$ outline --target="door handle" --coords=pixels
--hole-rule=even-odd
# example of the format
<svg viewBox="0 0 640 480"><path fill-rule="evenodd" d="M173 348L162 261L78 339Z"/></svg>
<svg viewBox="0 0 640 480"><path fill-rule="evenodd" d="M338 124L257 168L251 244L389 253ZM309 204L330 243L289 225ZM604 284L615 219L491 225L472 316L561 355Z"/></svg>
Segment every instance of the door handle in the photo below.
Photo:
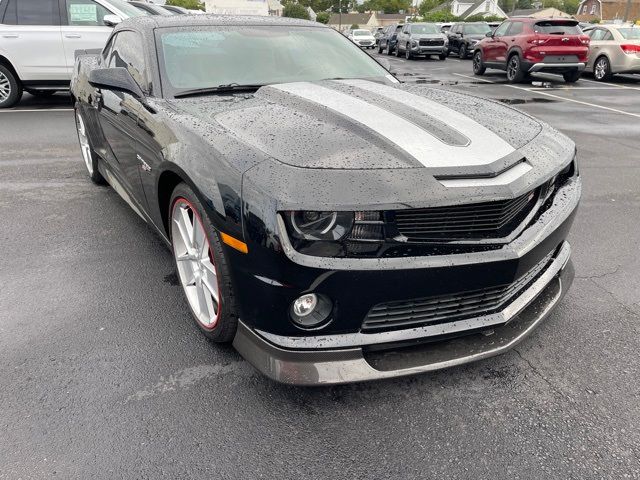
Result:
<svg viewBox="0 0 640 480"><path fill-rule="evenodd" d="M17 34L5 34L1 36L4 38L19 38L19 35Z"/></svg>
<svg viewBox="0 0 640 480"><path fill-rule="evenodd" d="M79 34L65 34L65 38L81 38L81 35Z"/></svg>

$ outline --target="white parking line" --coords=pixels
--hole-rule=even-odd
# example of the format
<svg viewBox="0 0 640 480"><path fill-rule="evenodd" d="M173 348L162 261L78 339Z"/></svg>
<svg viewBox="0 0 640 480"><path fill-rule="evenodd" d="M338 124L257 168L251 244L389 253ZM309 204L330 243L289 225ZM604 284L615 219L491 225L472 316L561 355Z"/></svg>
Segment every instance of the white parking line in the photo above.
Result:
<svg viewBox="0 0 640 480"><path fill-rule="evenodd" d="M580 104L613 112L638 118L640 118L640 114L625 111L605 106L563 97L538 90L534 92L539 95L543 95L565 101ZM494 82L484 79L478 79L477 77L456 73L452 73L455 75L475 80L479 80L484 82L503 86L528 92L533 93L531 88L520 87L515 85Z"/></svg>
<svg viewBox="0 0 640 480"><path fill-rule="evenodd" d="M640 88L638 87L634 87L626 85L611 83L599 81L592 80L584 78L581 78L581 81L584 81L593 83L601 85L606 85L619 88L625 89L640 90Z"/></svg>
<svg viewBox="0 0 640 480"><path fill-rule="evenodd" d="M49 109L16 109L0 110L0 114L7 113L33 112L58 112L73 111L73 109L71 108L53 108Z"/></svg>

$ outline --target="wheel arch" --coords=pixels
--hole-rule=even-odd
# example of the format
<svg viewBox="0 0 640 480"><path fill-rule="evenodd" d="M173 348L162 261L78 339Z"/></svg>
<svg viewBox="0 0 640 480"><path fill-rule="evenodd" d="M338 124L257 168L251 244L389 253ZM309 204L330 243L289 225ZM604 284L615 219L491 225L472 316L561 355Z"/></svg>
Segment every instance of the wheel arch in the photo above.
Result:
<svg viewBox="0 0 640 480"><path fill-rule="evenodd" d="M10 60L5 56L0 54L0 65L2 65L9 69L15 76L17 81L21 83L21 80L19 75L17 71Z"/></svg>
<svg viewBox="0 0 640 480"><path fill-rule="evenodd" d="M507 63L511 58L512 56L517 54L520 58L522 61L523 56L522 49L518 46L514 46L508 51L507 58Z"/></svg>
<svg viewBox="0 0 640 480"><path fill-rule="evenodd" d="M162 227L167 238L170 238L169 218L170 202L172 194L176 187L181 183L186 183L196 192L198 191L193 187L192 183L188 181L188 177L179 168L173 168L171 169L166 169L159 175L157 185L157 206L159 210L162 221Z"/></svg>

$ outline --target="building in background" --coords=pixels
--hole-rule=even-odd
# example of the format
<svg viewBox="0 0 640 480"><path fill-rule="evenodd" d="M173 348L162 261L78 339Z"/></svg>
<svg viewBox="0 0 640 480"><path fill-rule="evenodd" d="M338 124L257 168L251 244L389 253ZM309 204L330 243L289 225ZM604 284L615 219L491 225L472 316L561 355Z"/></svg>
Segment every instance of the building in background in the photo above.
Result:
<svg viewBox="0 0 640 480"><path fill-rule="evenodd" d="M544 8L540 9L518 9L511 12L509 14L510 17L522 17L545 18L572 18L574 17L570 14L562 11L555 8Z"/></svg>
<svg viewBox="0 0 640 480"><path fill-rule="evenodd" d="M376 13L362 13L336 14L332 14L327 25L341 32L349 28L353 25L358 25L359 28L370 29L378 26L378 21Z"/></svg>
<svg viewBox="0 0 640 480"><path fill-rule="evenodd" d="M268 16L270 11L268 0L205 0L205 9L207 13L211 13L225 15L251 15Z"/></svg>
<svg viewBox="0 0 640 480"><path fill-rule="evenodd" d="M477 15L489 16L507 18L507 15L500 7L497 0L478 0L474 2L467 0L451 0L441 4L430 11L433 12L448 10L454 15L458 16L461 21L464 21L466 18Z"/></svg>
<svg viewBox="0 0 640 480"><path fill-rule="evenodd" d="M590 22L595 20L604 21L608 21L623 20L627 6L627 0L583 0L579 5L576 13L575 18L581 21ZM631 0L631 4L628 21L634 21L640 18L640 0Z"/></svg>

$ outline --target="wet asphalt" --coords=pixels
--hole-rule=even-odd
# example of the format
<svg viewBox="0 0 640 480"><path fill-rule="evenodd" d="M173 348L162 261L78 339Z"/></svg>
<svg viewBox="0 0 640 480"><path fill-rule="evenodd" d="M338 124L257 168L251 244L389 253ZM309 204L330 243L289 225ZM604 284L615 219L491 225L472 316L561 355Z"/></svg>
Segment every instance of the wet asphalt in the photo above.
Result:
<svg viewBox="0 0 640 480"><path fill-rule="evenodd" d="M507 102L550 123L578 143L584 197L570 238L578 278L562 304L529 339L508 354L459 368L404 379L326 388L298 388L279 385L261 376L229 347L210 344L192 325L168 251L138 216L109 187L96 187L87 179L78 149L68 97L59 95L44 101L26 96L16 111L0 111L0 478L172 478L278 479L413 478L640 478L640 252L640 163L640 78L626 77L601 85L586 79L571 87L547 75L552 88L524 85L509 87L500 71L474 80L469 61L410 61L390 59L400 78Z"/></svg>

